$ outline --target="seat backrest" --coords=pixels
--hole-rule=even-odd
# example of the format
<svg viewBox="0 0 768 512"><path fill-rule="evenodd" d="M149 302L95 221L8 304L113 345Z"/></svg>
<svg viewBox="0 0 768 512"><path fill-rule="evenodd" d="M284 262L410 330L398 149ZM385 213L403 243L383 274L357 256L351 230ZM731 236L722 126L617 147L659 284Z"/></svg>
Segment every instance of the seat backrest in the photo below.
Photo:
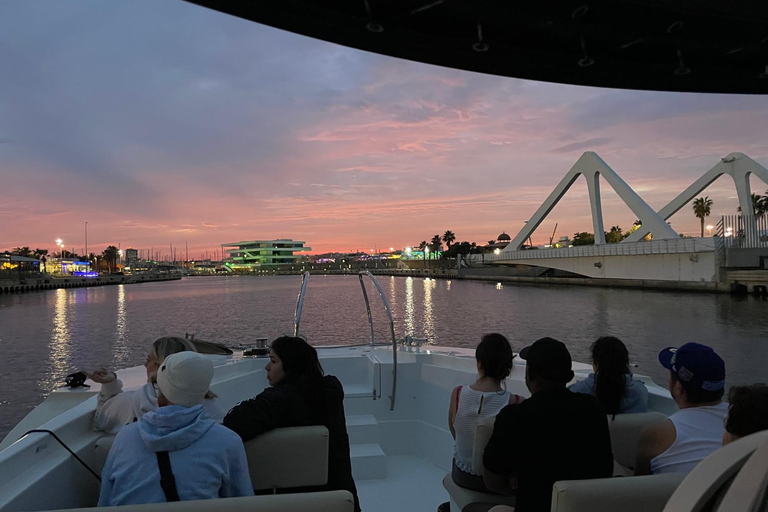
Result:
<svg viewBox="0 0 768 512"><path fill-rule="evenodd" d="M764 435L762 444L756 449L743 466L732 482L724 496L717 510L723 512L732 511L759 512L762 504L764 505L768 488L768 439Z"/></svg>
<svg viewBox="0 0 768 512"><path fill-rule="evenodd" d="M490 417L484 417L478 419L475 429L475 435L473 447L473 466L482 476L483 468L483 456L485 448L493 432L495 420L495 416Z"/></svg>
<svg viewBox="0 0 768 512"><path fill-rule="evenodd" d="M683 474L670 473L657 475L603 478L584 480L565 480L556 482L553 487L551 512L591 512L597 510L629 512L661 512L665 504L684 478Z"/></svg>
<svg viewBox="0 0 768 512"><path fill-rule="evenodd" d="M173 502L107 507L97 509L106 512L250 512L254 511L263 512L354 512L354 501L352 495L347 491L327 491L321 492L298 493L215 499ZM94 512L93 508L59 510L53 512Z"/></svg>
<svg viewBox="0 0 768 512"><path fill-rule="evenodd" d="M329 433L325 426L306 426L281 428L270 431L246 442L245 447L252 484L255 490L280 489L298 487L326 485L328 480L328 449Z"/></svg>
<svg viewBox="0 0 768 512"><path fill-rule="evenodd" d="M670 498L665 507L663 512L699 512L709 505L710 500L716 496L733 478L742 468L758 447L768 440L768 430L745 437L723 447L711 454L701 462L692 470Z"/></svg>
<svg viewBox="0 0 768 512"><path fill-rule="evenodd" d="M608 422L612 449L614 460L623 466L631 470L634 469L637 444L640 433L647 426L663 421L667 416L661 413L652 411L644 413L636 413L618 414L614 416L608 415Z"/></svg>

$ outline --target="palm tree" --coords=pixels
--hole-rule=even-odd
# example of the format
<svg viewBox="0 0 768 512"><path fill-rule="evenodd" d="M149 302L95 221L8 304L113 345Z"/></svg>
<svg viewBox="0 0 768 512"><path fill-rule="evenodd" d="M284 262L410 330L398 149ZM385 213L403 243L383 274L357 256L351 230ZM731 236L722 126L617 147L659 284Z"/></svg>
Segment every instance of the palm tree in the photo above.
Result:
<svg viewBox="0 0 768 512"><path fill-rule="evenodd" d="M710 215L713 201L706 196L704 197L695 199L692 206L695 216L700 219L701 223L701 236L703 239L704 236L705 218Z"/></svg>
<svg viewBox="0 0 768 512"><path fill-rule="evenodd" d="M427 242L422 240L418 246L419 251L421 251L423 255L424 262L426 263L426 253L425 251L427 246Z"/></svg>
<svg viewBox="0 0 768 512"><path fill-rule="evenodd" d="M117 247L110 245L104 250L102 254L105 261L108 267L110 273L114 273L117 263L118 251Z"/></svg>
<svg viewBox="0 0 768 512"><path fill-rule="evenodd" d="M760 218L768 213L768 190L766 190L766 195L759 197L757 201L754 205L755 209L755 214L756 218Z"/></svg>
<svg viewBox="0 0 768 512"><path fill-rule="evenodd" d="M455 240L455 235L452 231L448 230L446 230L442 237L442 241L446 243L448 247L448 249L450 249L451 245Z"/></svg>
<svg viewBox="0 0 768 512"><path fill-rule="evenodd" d="M17 247L12 250L11 253L18 256L29 257L31 256L32 252L28 246L23 246L25 247Z"/></svg>
<svg viewBox="0 0 768 512"><path fill-rule="evenodd" d="M440 235L436 234L432 238L430 242L430 249L432 253L437 253L441 245L441 239Z"/></svg>

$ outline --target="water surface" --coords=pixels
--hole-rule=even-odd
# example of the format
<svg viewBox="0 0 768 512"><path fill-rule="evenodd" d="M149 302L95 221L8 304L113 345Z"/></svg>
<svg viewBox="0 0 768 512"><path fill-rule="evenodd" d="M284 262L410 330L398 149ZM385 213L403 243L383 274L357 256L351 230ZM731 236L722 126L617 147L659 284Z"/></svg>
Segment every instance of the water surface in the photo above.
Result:
<svg viewBox="0 0 768 512"><path fill-rule="evenodd" d="M440 345L474 347L483 332L501 332L509 338L515 351L542 336L551 336L566 342L575 360L589 361L589 346L598 336L612 334L627 343L636 371L665 384L667 376L655 358L660 349L692 341L711 345L726 359L728 385L768 381L768 301L719 295L577 287L497 284L489 282L378 277L392 308L397 337L410 334ZM143 364L152 341L159 336L195 333L198 338L232 344L253 342L255 338L293 334L293 317L301 280L299 276L270 277L199 277L167 282L57 290L0 297L0 439L72 371L99 366L121 368ZM371 339L364 304L357 276L311 276L301 322L301 333L315 345L362 343ZM389 340L388 323L374 286L368 286L378 341Z"/></svg>

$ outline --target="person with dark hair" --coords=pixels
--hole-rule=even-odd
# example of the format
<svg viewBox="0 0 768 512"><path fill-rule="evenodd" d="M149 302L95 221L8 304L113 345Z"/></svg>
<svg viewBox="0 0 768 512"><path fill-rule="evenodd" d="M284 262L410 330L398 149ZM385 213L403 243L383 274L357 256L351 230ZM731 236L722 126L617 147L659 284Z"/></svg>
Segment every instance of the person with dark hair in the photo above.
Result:
<svg viewBox="0 0 768 512"><path fill-rule="evenodd" d="M241 402L230 410L224 418L224 425L236 432L244 442L276 428L296 426L323 425L329 430L328 485L306 490L347 490L354 496L356 512L361 511L351 468L350 451L343 404L344 394L343 387L337 378L329 375L325 376L315 348L299 337L282 336L272 342L269 362L265 367L270 387L252 399Z"/></svg>
<svg viewBox="0 0 768 512"><path fill-rule="evenodd" d="M724 433L724 422L727 412L727 404L722 402L725 386L725 362L710 347L696 343L687 343L678 348L670 347L661 351L658 357L661 364L670 371L669 385L670 393L680 409L663 421L646 427L641 433L638 440L635 470L636 475L668 473L688 473L701 461L721 446Z"/></svg>
<svg viewBox="0 0 768 512"><path fill-rule="evenodd" d="M621 340L612 336L605 336L600 338L591 345L592 362L594 373L590 373L587 378L568 387L573 392L590 394L597 397L603 405L608 415L614 415L620 413L636 413L647 412L648 394L645 384L638 380L634 379L629 367L629 355L626 347Z"/></svg>
<svg viewBox="0 0 768 512"><path fill-rule="evenodd" d="M573 376L571 355L563 342L550 338L542 338L520 351L520 357L526 361L526 384L532 396L518 405L504 407L496 417L493 433L484 452L484 480L489 490L507 494L516 494L515 512L537 512L550 509L553 485L556 481L611 477L613 470L613 458L606 412L596 397L569 391L566 386Z"/></svg>
<svg viewBox="0 0 768 512"><path fill-rule="evenodd" d="M452 474L453 481L460 486L478 491L487 492L482 476L482 468L473 467L472 456L477 419L495 416L505 405L521 403L524 398L506 391L505 380L512 372L514 355L508 339L497 333L483 335L475 353L478 376L477 380L469 386L457 386L452 392L449 407L449 428L455 440Z"/></svg>
<svg viewBox="0 0 768 512"><path fill-rule="evenodd" d="M735 386L730 389L728 395L728 413L725 423L725 431L722 440L724 446L742 437L768 429L768 384L755 384L747 386Z"/></svg>

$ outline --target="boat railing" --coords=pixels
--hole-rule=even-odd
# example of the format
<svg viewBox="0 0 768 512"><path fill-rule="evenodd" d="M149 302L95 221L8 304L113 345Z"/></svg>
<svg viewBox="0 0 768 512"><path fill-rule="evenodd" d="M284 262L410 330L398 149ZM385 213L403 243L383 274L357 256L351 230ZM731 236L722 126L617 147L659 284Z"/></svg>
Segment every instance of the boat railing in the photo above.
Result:
<svg viewBox="0 0 768 512"><path fill-rule="evenodd" d="M298 336L299 332L300 322L304 299L309 278L311 272L307 271L303 273L301 289L299 295L297 299L297 304L295 313L294 328L294 336Z"/></svg>
<svg viewBox="0 0 768 512"><path fill-rule="evenodd" d="M390 306L382 289L377 279L367 270L358 273L360 283L365 301L367 314L371 333L371 346L375 346L375 338L372 315L369 301L364 281L364 276L368 276L375 286L382 300L389 322L393 354L393 380L392 391L390 397L390 410L394 410L396 392L397 374L397 342L394 331L394 324Z"/></svg>
<svg viewBox="0 0 768 512"><path fill-rule="evenodd" d="M370 345L375 346L375 334L371 310L370 303L364 281L366 275L370 278L377 290L382 300L389 322L391 341L393 352L393 376L392 391L390 397L390 410L394 410L396 394L397 374L397 342L394 331L394 324L391 309L381 286L375 277L368 271L360 271L358 275L365 302L371 337ZM301 289L297 299L294 323L294 336L298 336L299 332L302 310L310 274L310 271L303 272Z"/></svg>

